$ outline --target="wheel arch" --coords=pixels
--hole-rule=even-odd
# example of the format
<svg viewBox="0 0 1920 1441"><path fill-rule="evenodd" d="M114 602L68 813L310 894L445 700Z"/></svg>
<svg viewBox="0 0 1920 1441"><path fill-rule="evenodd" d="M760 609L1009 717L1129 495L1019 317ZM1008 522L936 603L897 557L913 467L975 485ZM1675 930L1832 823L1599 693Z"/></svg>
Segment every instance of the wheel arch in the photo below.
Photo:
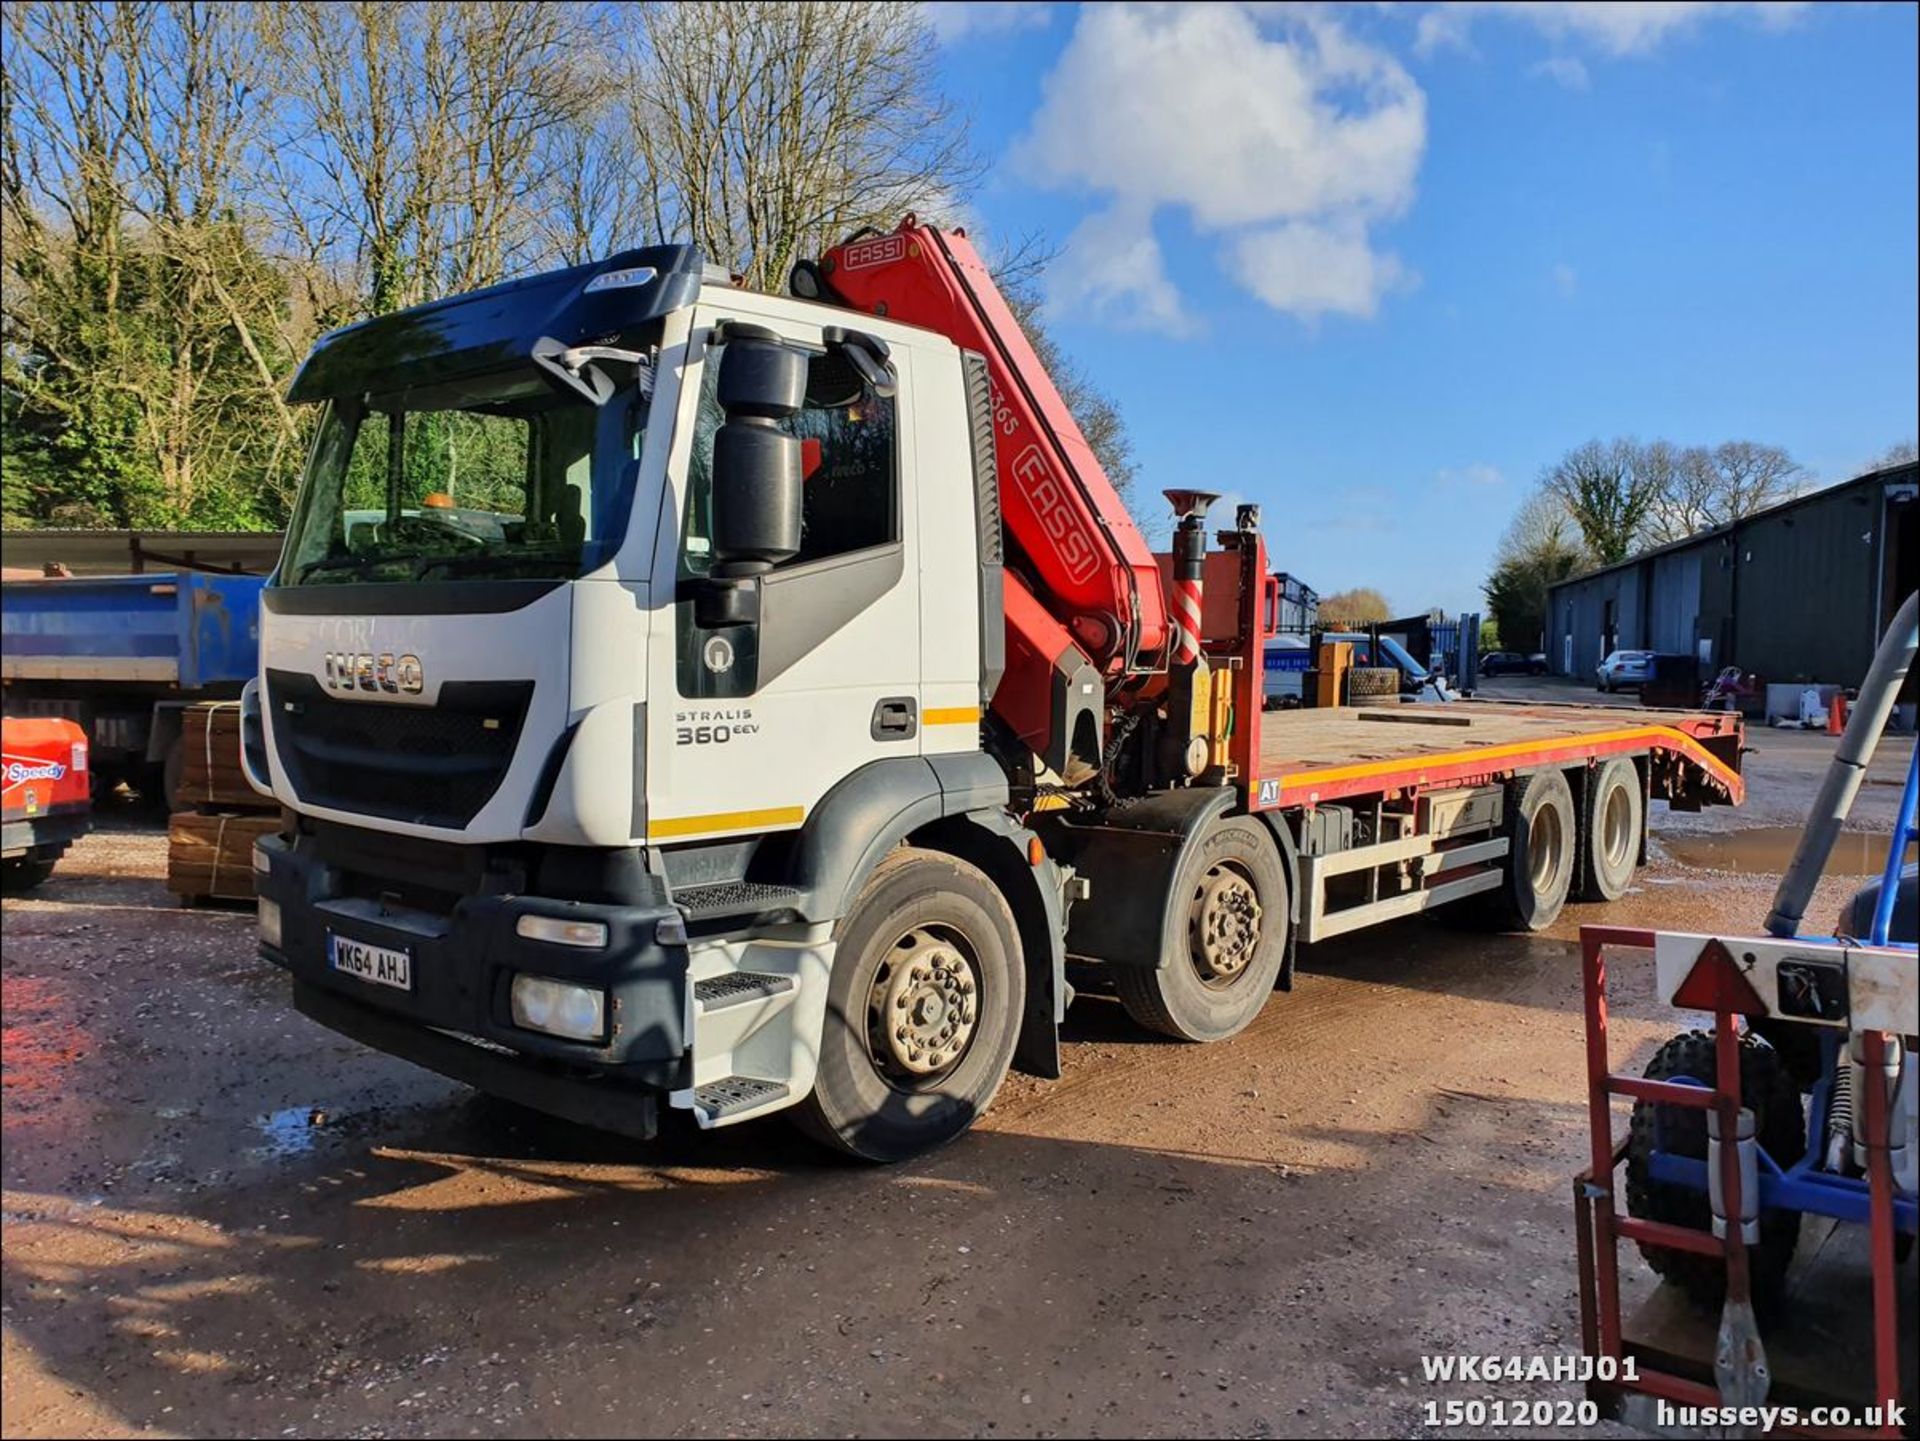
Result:
<svg viewBox="0 0 1920 1441"><path fill-rule="evenodd" d="M1036 866L1030 861L1029 842L1037 837L1002 811L985 809L937 819L906 837L912 846L953 856L978 868L1003 896L1013 914L1021 943L1026 991L1013 1063L1019 1070L1047 1079L1056 1079L1061 1073L1057 1030L1072 996L1065 977L1064 868L1049 855Z"/></svg>
<svg viewBox="0 0 1920 1441"><path fill-rule="evenodd" d="M1010 793L1004 771L984 752L934 757L897 757L874 761L843 779L816 807L803 828L794 858L793 875L807 894L810 920L837 921L845 915L879 864L902 843L947 854L976 866L1003 895L1014 915L1026 970L1026 993L1014 1063L1021 1069L1048 1079L1060 1075L1057 1028L1071 997L1065 978L1063 875L1051 856L1037 868L1028 861L1029 832L1005 812Z"/></svg>
<svg viewBox="0 0 1920 1441"><path fill-rule="evenodd" d="M1196 787L1165 792L1111 809L1096 824L1075 825L1063 818L1046 833L1050 846L1058 849L1090 884L1090 900L1077 905L1068 918L1066 950L1108 964L1159 969L1169 953L1171 917L1170 889L1185 857L1212 821L1230 812L1238 798L1230 788Z"/></svg>
<svg viewBox="0 0 1920 1441"><path fill-rule="evenodd" d="M977 752L937 757L890 757L871 761L840 780L815 807L802 826L791 860L792 882L806 893L806 918L816 921L839 921L881 860L910 835L946 817L1004 808L1009 794L1005 775L990 757Z"/></svg>

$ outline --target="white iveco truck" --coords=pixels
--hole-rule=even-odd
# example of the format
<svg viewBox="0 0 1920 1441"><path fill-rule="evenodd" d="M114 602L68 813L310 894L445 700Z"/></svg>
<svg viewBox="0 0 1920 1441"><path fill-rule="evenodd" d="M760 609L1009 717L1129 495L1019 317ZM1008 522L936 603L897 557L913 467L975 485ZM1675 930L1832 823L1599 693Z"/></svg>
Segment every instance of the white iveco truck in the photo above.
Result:
<svg viewBox="0 0 1920 1441"><path fill-rule="evenodd" d="M646 1137L666 1104L716 1126L791 1107L822 1140L870 1160L898 1159L960 1134L989 1103L1010 1064L1055 1075L1067 955L1105 965L1126 1008L1148 1026L1197 1042L1234 1035L1290 977L1294 943L1470 897L1507 924L1546 925L1569 894L1618 895L1641 857L1647 801L1738 800L1738 723L1730 717L1449 705L1443 723L1417 724L1419 706L1261 714L1261 647L1272 629L1273 588L1251 506L1207 547L1205 492L1179 492L1174 553L1150 554L965 238L912 223L863 235L796 269L788 298L741 290L683 246L653 247L379 318L323 338L292 384L291 401L325 407L280 564L262 599L261 668L242 710L246 770L291 818L256 854L262 955L291 972L298 1009L342 1033L547 1112Z"/></svg>

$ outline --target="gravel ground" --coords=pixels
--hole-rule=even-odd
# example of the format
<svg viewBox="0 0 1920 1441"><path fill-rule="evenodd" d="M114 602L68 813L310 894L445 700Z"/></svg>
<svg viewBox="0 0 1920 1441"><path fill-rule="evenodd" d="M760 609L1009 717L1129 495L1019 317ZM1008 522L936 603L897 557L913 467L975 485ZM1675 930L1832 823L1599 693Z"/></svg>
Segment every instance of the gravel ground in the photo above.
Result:
<svg viewBox="0 0 1920 1441"><path fill-rule="evenodd" d="M975 1133L931 1159L884 1171L834 1164L772 1122L639 1145L531 1117L337 1038L290 1011L283 978L255 960L249 914L176 908L162 887L164 835L117 820L79 845L41 892L4 903L4 1432L9 1436L799 1434L1424 1435L1422 1402L1480 1395L1420 1380L1423 1353L1567 1351L1577 1346L1568 1185L1585 1145L1576 929L1589 920L1696 929L1757 927L1771 894L1767 841L1701 852L1688 845L1797 822L1833 744L1816 735L1756 732L1746 809L1655 817L1654 863L1615 907L1573 906L1545 937L1485 937L1415 920L1341 939L1306 954L1298 986L1230 1044L1192 1049L1142 1035L1107 997L1086 995L1068 1017L1063 1080L1012 1079ZM1650 1000L1645 972L1622 966L1615 995L1617 1055L1643 1056L1680 1023ZM1889 746L1861 800L1861 826L1887 829L1905 760ZM1852 881L1833 881L1815 914L1833 914ZM1573 1400L1575 1388L1544 1386L1528 1397Z"/></svg>

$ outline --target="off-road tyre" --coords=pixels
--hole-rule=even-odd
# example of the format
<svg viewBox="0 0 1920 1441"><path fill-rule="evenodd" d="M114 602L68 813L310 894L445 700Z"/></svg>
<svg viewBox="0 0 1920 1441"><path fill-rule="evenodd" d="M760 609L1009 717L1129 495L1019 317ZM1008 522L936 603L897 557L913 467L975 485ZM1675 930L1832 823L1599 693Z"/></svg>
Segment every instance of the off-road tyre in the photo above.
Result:
<svg viewBox="0 0 1920 1441"><path fill-rule="evenodd" d="M1711 1231L1711 1206L1707 1191L1653 1181L1649 1161L1656 1144L1656 1119L1669 1153L1703 1160L1707 1158L1706 1113L1692 1108L1662 1107L1642 1101L1633 1105L1626 1162L1626 1205L1629 1215L1705 1232ZM1805 1130L1800 1093L1776 1050L1755 1036L1743 1036L1740 1053L1742 1103L1754 1112L1756 1140L1782 1169L1791 1166L1805 1154ZM1755 1300L1778 1299L1799 1237L1800 1213L1764 1208L1760 1214L1760 1243L1747 1248ZM1704 1307L1716 1307L1724 1296L1725 1268L1722 1259L1642 1244L1640 1249L1650 1268ZM1650 1061L1643 1075L1652 1080L1689 1079L1711 1085L1716 1074L1715 1039L1710 1032L1693 1030L1667 1041Z"/></svg>

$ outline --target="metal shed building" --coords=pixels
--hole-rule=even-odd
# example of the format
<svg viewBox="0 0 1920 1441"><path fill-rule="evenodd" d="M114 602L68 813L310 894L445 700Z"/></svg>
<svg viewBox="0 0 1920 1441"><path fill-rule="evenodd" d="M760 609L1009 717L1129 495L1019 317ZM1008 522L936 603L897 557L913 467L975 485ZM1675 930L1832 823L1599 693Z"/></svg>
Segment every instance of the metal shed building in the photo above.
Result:
<svg viewBox="0 0 1920 1441"><path fill-rule="evenodd" d="M1549 661L1560 674L1589 679L1610 649L1631 648L1695 655L1703 671L1736 664L1768 681L1855 684L1864 673L1879 635L1904 597L1920 584L1920 467L1910 463L1882 469L1549 588L1546 629Z"/></svg>

